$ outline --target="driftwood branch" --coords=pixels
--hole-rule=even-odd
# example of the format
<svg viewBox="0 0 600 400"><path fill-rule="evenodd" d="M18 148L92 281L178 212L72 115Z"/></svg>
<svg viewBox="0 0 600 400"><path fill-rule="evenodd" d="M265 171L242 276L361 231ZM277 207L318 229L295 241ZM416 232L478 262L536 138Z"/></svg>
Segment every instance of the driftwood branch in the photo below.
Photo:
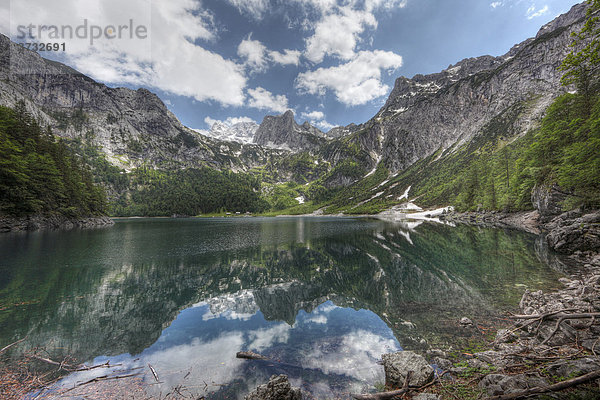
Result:
<svg viewBox="0 0 600 400"><path fill-rule="evenodd" d="M25 337L4 347L1 350L0 348L0 353L2 353L8 349L24 341L28 337Z"/></svg>
<svg viewBox="0 0 600 400"><path fill-rule="evenodd" d="M513 393L489 397L488 400L514 400L527 397L532 395L558 391L575 386L600 378L600 369L587 374L568 380L551 385L542 387L536 387Z"/></svg>
<svg viewBox="0 0 600 400"><path fill-rule="evenodd" d="M93 383L102 381L113 380L123 379L143 375L140 373L136 373L134 374L121 375L113 376L108 376L108 375L97 377L81 383L61 393L62 394L66 393L79 387Z"/></svg>
<svg viewBox="0 0 600 400"><path fill-rule="evenodd" d="M251 351L246 351L248 352L237 352L236 354L236 358L244 359L259 360L268 360L269 358L257 353L255 353Z"/></svg>
<svg viewBox="0 0 600 400"><path fill-rule="evenodd" d="M61 362L58 362L50 359L35 355L26 355L26 357L30 358L53 365L57 366L61 369L70 372L74 372L87 371L100 368L111 368L123 365L121 364L115 364L111 365L109 360L105 363L95 365L91 366L81 365L74 365L66 364L65 361Z"/></svg>
<svg viewBox="0 0 600 400"><path fill-rule="evenodd" d="M600 313L580 313L566 314L565 312L571 310L562 310L554 312L540 315L513 315L508 318L515 319L527 320L534 319L549 319L551 320L564 318L565 319L581 319L599 317Z"/></svg>
<svg viewBox="0 0 600 400"><path fill-rule="evenodd" d="M78 368L70 372L72 372L87 371L99 368L114 368L112 367L122 366L122 364L115 364L111 365L109 360L106 363L90 366L83 365Z"/></svg>
<svg viewBox="0 0 600 400"><path fill-rule="evenodd" d="M150 370L151 371L154 378L157 383L159 382L159 378L158 375L155 370L152 366L152 365L148 363L148 366Z"/></svg>
<svg viewBox="0 0 600 400"><path fill-rule="evenodd" d="M75 366L67 364L63 361L64 362L57 362L47 358L42 357L35 355L27 355L26 357L30 358L47 363L53 365L58 366L60 370L61 369L69 370L73 370L82 368L82 366Z"/></svg>

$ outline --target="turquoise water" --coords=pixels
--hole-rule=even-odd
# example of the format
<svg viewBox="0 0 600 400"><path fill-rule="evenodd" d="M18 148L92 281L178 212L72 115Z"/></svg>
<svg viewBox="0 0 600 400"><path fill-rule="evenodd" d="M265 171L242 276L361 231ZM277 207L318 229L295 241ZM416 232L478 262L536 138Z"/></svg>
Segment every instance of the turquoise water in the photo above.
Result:
<svg viewBox="0 0 600 400"><path fill-rule="evenodd" d="M125 371L141 367L148 382L154 381L146 365L154 366L162 383L151 390L164 393L179 385L208 398L239 398L274 373L288 373L292 382L321 399L369 389L383 381L383 369L377 362L383 352L426 347L429 343L447 342L463 333L455 322L464 315L481 322L517 304L525 287L535 289L552 286L560 274L552 269L552 256L546 253L533 236L517 232L436 224L392 223L371 219L301 217L295 218L134 219L118 220L114 226L101 229L7 234L0 235L0 347L26 336L28 346L43 346L55 360L70 355L86 363L119 362ZM271 361L238 360L234 353L248 349L267 356ZM92 372L67 377L64 385L91 378Z"/></svg>

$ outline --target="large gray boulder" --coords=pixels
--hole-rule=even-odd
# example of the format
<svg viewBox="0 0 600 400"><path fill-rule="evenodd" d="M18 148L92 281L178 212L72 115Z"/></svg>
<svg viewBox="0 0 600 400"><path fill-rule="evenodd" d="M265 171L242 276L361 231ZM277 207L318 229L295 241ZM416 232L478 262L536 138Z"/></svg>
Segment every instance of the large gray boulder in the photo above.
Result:
<svg viewBox="0 0 600 400"><path fill-rule="evenodd" d="M548 226L552 228L547 236L547 241L550 248L560 253L571 254L577 251L596 251L600 250L600 212L596 211L571 220L567 213L555 218Z"/></svg>
<svg viewBox="0 0 600 400"><path fill-rule="evenodd" d="M548 383L544 378L537 376L533 376L524 374L512 375L509 376L500 374L489 374L482 379L479 384L480 388L485 390L488 395L492 396L511 393L535 387L543 387L548 385Z"/></svg>
<svg viewBox="0 0 600 400"><path fill-rule="evenodd" d="M421 386L430 382L434 377L434 370L425 358L411 351L402 351L395 353L381 355L382 357L386 379L386 386L395 388L399 388L403 386L407 375L410 370L411 374L409 381L409 386Z"/></svg>
<svg viewBox="0 0 600 400"><path fill-rule="evenodd" d="M280 376L273 375L270 379L268 383L259 386L252 392L245 397L245 400L301 400L302 396L300 388L295 388L291 386L286 375L278 375Z"/></svg>
<svg viewBox="0 0 600 400"><path fill-rule="evenodd" d="M560 215L563 211L563 203L567 198L569 194L564 190L555 184L550 186L544 185L537 185L532 189L531 199L533 206L539 211L542 222L547 222L555 216Z"/></svg>
<svg viewBox="0 0 600 400"><path fill-rule="evenodd" d="M596 357L586 357L581 359L569 360L560 360L551 364L546 367L547 372L551 375L566 379L586 374L600 369L600 358Z"/></svg>

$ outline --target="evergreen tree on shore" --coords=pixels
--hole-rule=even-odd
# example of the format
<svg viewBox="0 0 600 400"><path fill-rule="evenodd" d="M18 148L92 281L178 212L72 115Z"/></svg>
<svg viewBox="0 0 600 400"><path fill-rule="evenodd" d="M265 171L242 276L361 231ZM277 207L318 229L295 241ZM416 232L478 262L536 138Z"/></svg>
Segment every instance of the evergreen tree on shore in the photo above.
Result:
<svg viewBox="0 0 600 400"><path fill-rule="evenodd" d="M55 141L50 128L43 130L27 111L24 102L19 102L14 109L0 106L0 215L19 216L31 214L61 214L70 217L90 216L103 214L107 208L104 190L94 184L91 173L70 151L61 140Z"/></svg>

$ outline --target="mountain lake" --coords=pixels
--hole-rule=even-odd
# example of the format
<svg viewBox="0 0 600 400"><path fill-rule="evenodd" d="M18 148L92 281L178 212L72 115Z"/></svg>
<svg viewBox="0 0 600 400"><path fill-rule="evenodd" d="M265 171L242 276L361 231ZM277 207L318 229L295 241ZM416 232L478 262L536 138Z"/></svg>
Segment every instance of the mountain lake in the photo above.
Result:
<svg viewBox="0 0 600 400"><path fill-rule="evenodd" d="M373 391L384 384L383 367L378 363L383 353L464 343L495 333L491 326L508 310L515 309L525 289L536 290L557 287L563 264L536 236L514 231L413 221L388 222L370 218L330 217L279 217L259 218L117 219L114 226L99 229L1 234L0 243L0 348L26 336L28 346L41 348L50 360L62 360L69 356L89 366L109 361L113 369L100 368L68 375L37 398L50 398L83 382L112 373L135 374L148 393L159 398L176 390L207 399L239 399L274 374L287 374L293 384L316 398L349 398L349 393ZM254 351L269 360L247 360L235 358L238 351ZM476 325L464 328L457 322L466 315Z"/></svg>

